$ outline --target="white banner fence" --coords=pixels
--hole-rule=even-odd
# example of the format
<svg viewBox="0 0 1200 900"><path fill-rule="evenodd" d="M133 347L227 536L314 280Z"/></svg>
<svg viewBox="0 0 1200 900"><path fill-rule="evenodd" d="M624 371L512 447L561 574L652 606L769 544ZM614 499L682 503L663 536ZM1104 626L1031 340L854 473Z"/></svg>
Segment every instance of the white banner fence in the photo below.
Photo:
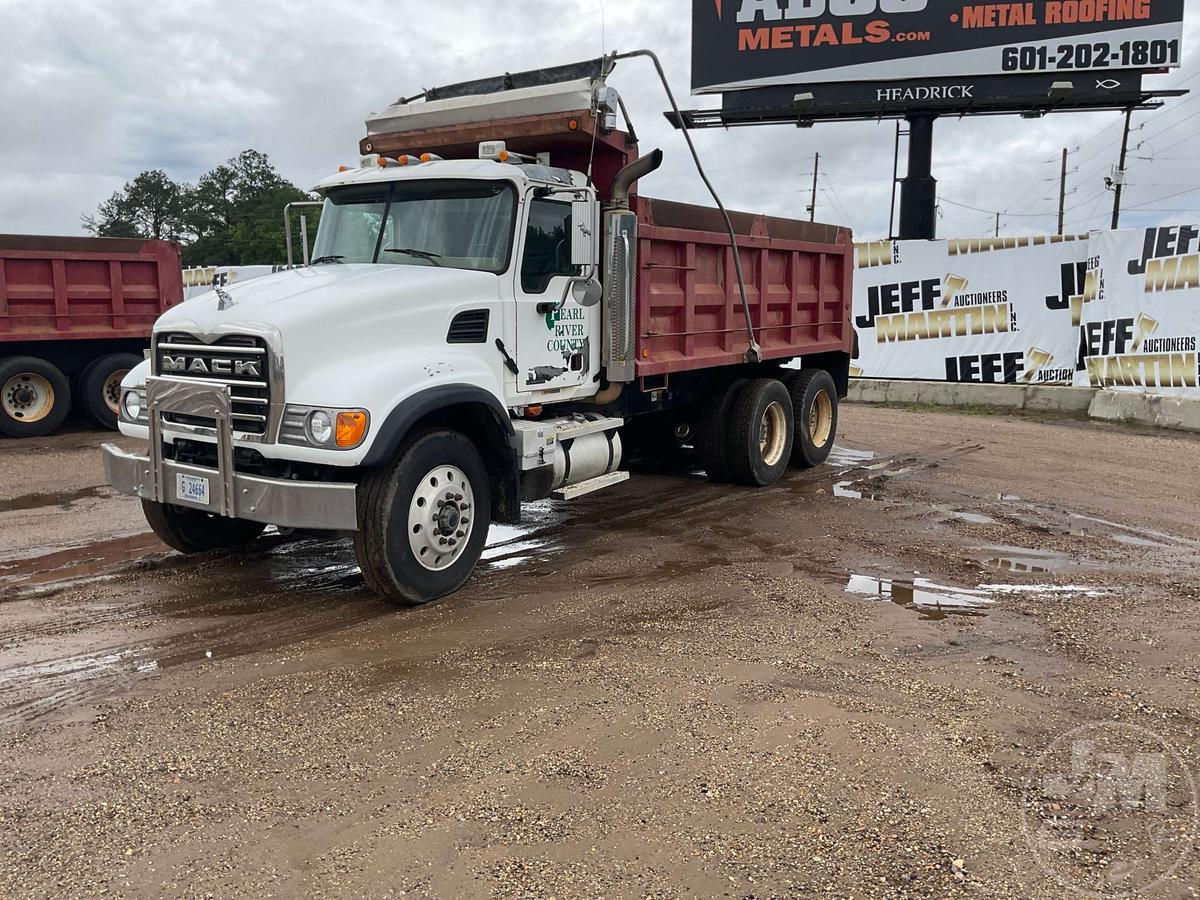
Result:
<svg viewBox="0 0 1200 900"><path fill-rule="evenodd" d="M1078 238L1015 238L867 243L858 245L854 295L854 325L858 342L852 373L859 377L968 383L1053 384L1200 397L1197 343L1200 338L1200 225L1176 225L1148 229L1101 232Z"/></svg>

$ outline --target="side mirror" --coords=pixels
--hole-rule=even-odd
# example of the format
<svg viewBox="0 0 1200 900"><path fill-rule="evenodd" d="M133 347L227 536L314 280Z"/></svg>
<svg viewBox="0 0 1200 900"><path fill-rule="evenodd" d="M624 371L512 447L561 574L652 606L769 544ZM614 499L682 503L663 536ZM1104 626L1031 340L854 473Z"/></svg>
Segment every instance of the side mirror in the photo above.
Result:
<svg viewBox="0 0 1200 900"><path fill-rule="evenodd" d="M596 264L597 230L595 219L595 207L590 198L572 201L572 208L571 265L576 266L588 267Z"/></svg>
<svg viewBox="0 0 1200 900"><path fill-rule="evenodd" d="M585 280L581 279L573 281L571 289L574 300L582 307L592 307L599 303L603 296L603 289L601 283L593 277Z"/></svg>

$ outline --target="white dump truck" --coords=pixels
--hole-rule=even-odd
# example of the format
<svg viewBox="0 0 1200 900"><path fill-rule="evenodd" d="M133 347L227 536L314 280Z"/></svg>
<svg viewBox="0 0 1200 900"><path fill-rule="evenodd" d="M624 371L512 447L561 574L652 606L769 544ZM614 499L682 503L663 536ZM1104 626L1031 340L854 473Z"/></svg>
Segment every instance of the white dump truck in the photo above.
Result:
<svg viewBox="0 0 1200 900"><path fill-rule="evenodd" d="M250 543L268 526L351 534L369 587L396 603L423 603L454 592L471 576L492 522L519 523L522 503L554 496L569 499L627 480L622 464L628 450L654 454L692 447L713 480L754 486L772 483L791 466L823 462L833 444L839 398L845 394L851 348L851 235L842 228L640 198L634 184L661 165L661 152L640 157L630 127L618 128L623 104L607 82L613 58L455 86L399 102L368 121L359 161L315 186L324 203L309 265L214 291L165 313L153 329L151 358L124 379L120 431L149 441L141 454L104 446L107 478L116 489L142 498L149 524L166 543L186 554Z"/></svg>

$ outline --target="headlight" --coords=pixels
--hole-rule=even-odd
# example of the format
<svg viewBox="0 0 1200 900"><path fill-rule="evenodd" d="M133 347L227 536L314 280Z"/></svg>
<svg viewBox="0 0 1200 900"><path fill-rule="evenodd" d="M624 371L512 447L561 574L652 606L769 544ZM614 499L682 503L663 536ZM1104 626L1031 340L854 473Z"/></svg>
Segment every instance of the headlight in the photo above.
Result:
<svg viewBox="0 0 1200 900"><path fill-rule="evenodd" d="M322 446L328 445L333 437L333 425L330 415L324 411L319 410L312 413L308 420L308 433L313 442Z"/></svg>
<svg viewBox="0 0 1200 900"><path fill-rule="evenodd" d="M136 388L128 390L123 393L121 404L122 412L126 421L136 424L140 422L144 409L144 389Z"/></svg>
<svg viewBox="0 0 1200 900"><path fill-rule="evenodd" d="M290 405L285 408L279 439L282 444L332 450L354 450L363 444L369 431L370 417L366 410Z"/></svg>

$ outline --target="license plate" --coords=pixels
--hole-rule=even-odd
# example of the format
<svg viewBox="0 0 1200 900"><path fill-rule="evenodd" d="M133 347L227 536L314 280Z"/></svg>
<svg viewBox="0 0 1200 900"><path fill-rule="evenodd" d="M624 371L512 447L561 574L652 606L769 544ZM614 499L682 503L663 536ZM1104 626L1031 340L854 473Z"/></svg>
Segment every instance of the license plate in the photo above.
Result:
<svg viewBox="0 0 1200 900"><path fill-rule="evenodd" d="M177 474L177 486L176 495L179 500L205 506L210 504L210 483L208 478L186 474Z"/></svg>

